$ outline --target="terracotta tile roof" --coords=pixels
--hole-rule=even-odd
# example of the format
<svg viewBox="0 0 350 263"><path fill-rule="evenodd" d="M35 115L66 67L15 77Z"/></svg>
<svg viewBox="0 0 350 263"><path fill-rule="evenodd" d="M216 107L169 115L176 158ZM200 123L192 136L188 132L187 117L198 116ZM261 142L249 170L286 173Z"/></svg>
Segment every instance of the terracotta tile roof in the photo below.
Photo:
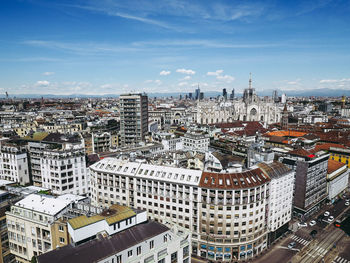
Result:
<svg viewBox="0 0 350 263"><path fill-rule="evenodd" d="M315 157L315 153L320 152L316 149L309 149L307 150L302 148L300 149L293 150L288 152L289 154L299 156L312 158Z"/></svg>
<svg viewBox="0 0 350 263"><path fill-rule="evenodd" d="M330 174L344 166L346 166L346 164L330 159L328 161L328 174Z"/></svg>
<svg viewBox="0 0 350 263"><path fill-rule="evenodd" d="M203 172L201 178L199 185L200 187L216 189L241 189L255 187L264 184L269 181L271 181L269 177L265 175L261 169L257 168L252 170L247 171L238 173L221 173L207 172Z"/></svg>
<svg viewBox="0 0 350 263"><path fill-rule="evenodd" d="M294 131L284 130L282 131L276 131L270 132L265 135L270 136L288 137L301 137L307 134L306 132Z"/></svg>
<svg viewBox="0 0 350 263"><path fill-rule="evenodd" d="M321 150L327 150L327 152L330 148L331 147L346 149L347 149L347 147L341 144L331 143L322 143L324 144L319 144L315 146L316 149L320 151Z"/></svg>

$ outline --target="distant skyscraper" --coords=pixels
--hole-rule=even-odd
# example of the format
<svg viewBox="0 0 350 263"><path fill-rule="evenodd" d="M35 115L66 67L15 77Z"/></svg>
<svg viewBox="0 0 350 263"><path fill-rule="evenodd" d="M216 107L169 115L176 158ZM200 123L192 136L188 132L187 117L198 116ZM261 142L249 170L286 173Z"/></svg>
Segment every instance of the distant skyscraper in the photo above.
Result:
<svg viewBox="0 0 350 263"><path fill-rule="evenodd" d="M204 92L200 92L199 100L203 100L204 98Z"/></svg>
<svg viewBox="0 0 350 263"><path fill-rule="evenodd" d="M189 99L192 100L192 94L191 91L188 95Z"/></svg>
<svg viewBox="0 0 350 263"><path fill-rule="evenodd" d="M279 100L278 95L278 91L276 90L274 90L272 96L274 102L278 102Z"/></svg>
<svg viewBox="0 0 350 263"><path fill-rule="evenodd" d="M195 98L193 99L198 100L200 96L200 89L198 84L198 87L195 91Z"/></svg>
<svg viewBox="0 0 350 263"><path fill-rule="evenodd" d="M121 140L121 144L126 145L143 141L148 131L148 98L146 94L124 94L120 96L120 118Z"/></svg>
<svg viewBox="0 0 350 263"><path fill-rule="evenodd" d="M222 96L223 96L226 101L227 99L227 92L225 87L222 92Z"/></svg>
<svg viewBox="0 0 350 263"><path fill-rule="evenodd" d="M233 87L230 97L231 101L232 100L234 99L235 91Z"/></svg>

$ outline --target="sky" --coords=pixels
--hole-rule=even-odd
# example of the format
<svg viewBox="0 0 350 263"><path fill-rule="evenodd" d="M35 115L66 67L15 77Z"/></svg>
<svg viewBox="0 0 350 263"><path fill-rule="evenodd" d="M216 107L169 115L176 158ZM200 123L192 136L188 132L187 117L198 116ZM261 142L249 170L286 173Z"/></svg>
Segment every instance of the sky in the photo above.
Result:
<svg viewBox="0 0 350 263"><path fill-rule="evenodd" d="M75 0L1 0L0 13L0 93L19 94L119 94L127 92L191 92L199 85L202 91L220 91L224 88L238 92L248 87L249 74L252 73L253 86L257 91L277 89L287 91L324 88L339 89L350 89L350 1L336 0L286 1L268 0L264 1L204 0Z"/></svg>

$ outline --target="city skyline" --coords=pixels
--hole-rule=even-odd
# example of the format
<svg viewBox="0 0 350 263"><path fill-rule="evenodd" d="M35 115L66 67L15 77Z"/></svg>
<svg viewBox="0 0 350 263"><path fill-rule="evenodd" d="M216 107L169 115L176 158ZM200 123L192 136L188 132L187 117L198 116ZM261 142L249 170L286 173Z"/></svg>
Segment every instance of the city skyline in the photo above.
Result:
<svg viewBox="0 0 350 263"><path fill-rule="evenodd" d="M0 47L1 52L0 65L1 72L0 93L21 94L119 94L127 92L193 92L199 83L201 91L220 91L224 88L240 92L248 86L249 72L253 72L253 87L259 90L279 89L285 91L327 88L344 90L350 87L350 77L346 68L350 68L349 51L349 1L303 1L287 3L247 1L242 2L220 1L213 2L207 1L127 1L52 1L48 3L40 1L7 1L3 3L0 19L2 25Z"/></svg>

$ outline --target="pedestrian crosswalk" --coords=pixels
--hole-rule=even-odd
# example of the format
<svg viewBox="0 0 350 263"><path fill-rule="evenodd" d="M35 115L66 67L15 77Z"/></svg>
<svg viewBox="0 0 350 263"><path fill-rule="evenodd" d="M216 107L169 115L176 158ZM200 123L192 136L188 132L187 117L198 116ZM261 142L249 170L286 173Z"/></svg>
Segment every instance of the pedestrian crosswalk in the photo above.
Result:
<svg viewBox="0 0 350 263"><path fill-rule="evenodd" d="M295 241L305 246L309 244L311 242L295 235L294 234L291 238Z"/></svg>
<svg viewBox="0 0 350 263"><path fill-rule="evenodd" d="M350 263L350 260L345 259L339 256L337 256L333 259L332 263Z"/></svg>
<svg viewBox="0 0 350 263"><path fill-rule="evenodd" d="M314 251L318 254L322 256L324 256L328 251L327 249L317 246L312 250Z"/></svg>

